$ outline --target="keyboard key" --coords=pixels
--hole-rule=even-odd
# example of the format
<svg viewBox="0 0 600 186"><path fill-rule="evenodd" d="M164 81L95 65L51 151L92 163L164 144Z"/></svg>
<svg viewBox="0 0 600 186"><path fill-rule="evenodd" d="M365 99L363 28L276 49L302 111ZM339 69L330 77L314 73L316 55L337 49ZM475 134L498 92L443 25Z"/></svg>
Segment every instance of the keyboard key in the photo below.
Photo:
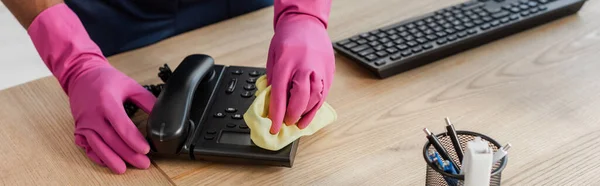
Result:
<svg viewBox="0 0 600 186"><path fill-rule="evenodd" d="M377 55L373 54L370 54L365 57L368 61L373 61L377 59L378 58Z"/></svg>
<svg viewBox="0 0 600 186"><path fill-rule="evenodd" d="M381 33L377 34L377 37L382 38L386 37L387 35L387 34L383 32L379 32Z"/></svg>
<svg viewBox="0 0 600 186"><path fill-rule="evenodd" d="M374 36L370 36L366 39L369 41L374 41L378 39L378 37Z"/></svg>
<svg viewBox="0 0 600 186"><path fill-rule="evenodd" d="M500 23L500 21L496 20L491 22L492 27L498 26Z"/></svg>
<svg viewBox="0 0 600 186"><path fill-rule="evenodd" d="M387 61L386 59L381 59L377 61L376 60L375 65L380 66L384 65L388 62Z"/></svg>
<svg viewBox="0 0 600 186"><path fill-rule="evenodd" d="M403 38L407 41L411 41L415 39L413 36L407 36Z"/></svg>
<svg viewBox="0 0 600 186"><path fill-rule="evenodd" d="M435 20L432 18L427 18L424 20L428 23L431 23Z"/></svg>
<svg viewBox="0 0 600 186"><path fill-rule="evenodd" d="M349 49L354 47L358 45L359 44L357 44L353 42L349 43L345 45L344 44L344 48L345 48Z"/></svg>
<svg viewBox="0 0 600 186"><path fill-rule="evenodd" d="M444 24L443 27L447 29L447 28L451 28L454 26L452 24L448 23Z"/></svg>
<svg viewBox="0 0 600 186"><path fill-rule="evenodd" d="M388 37L388 38L392 40L395 40L401 37L395 34Z"/></svg>
<svg viewBox="0 0 600 186"><path fill-rule="evenodd" d="M451 23L456 26L461 25L462 25L462 22L458 20L454 21Z"/></svg>
<svg viewBox="0 0 600 186"><path fill-rule="evenodd" d="M419 26L421 26L425 24L425 21L421 20L419 21L418 21L415 23Z"/></svg>
<svg viewBox="0 0 600 186"><path fill-rule="evenodd" d="M414 28L412 29L410 29L409 32L413 34L417 33L420 31L418 29Z"/></svg>
<svg viewBox="0 0 600 186"><path fill-rule="evenodd" d="M338 45L343 45L347 44L351 42L349 39L348 39L341 41L337 42Z"/></svg>
<svg viewBox="0 0 600 186"><path fill-rule="evenodd" d="M435 33L435 31L430 29L426 29L428 30L423 31L423 33L428 35L431 34Z"/></svg>
<svg viewBox="0 0 600 186"><path fill-rule="evenodd" d="M392 47L396 44L395 43L391 41L386 43L385 42L384 46L390 48L388 47Z"/></svg>
<svg viewBox="0 0 600 186"><path fill-rule="evenodd" d="M435 40L437 37L438 36L432 35L428 35L425 37L429 40Z"/></svg>
<svg viewBox="0 0 600 186"><path fill-rule="evenodd" d="M464 38L463 37L467 36L467 32L460 32L456 35L460 38Z"/></svg>
<svg viewBox="0 0 600 186"><path fill-rule="evenodd" d="M418 43L414 41L409 41L411 42L407 42L407 44L409 47L413 47L418 45Z"/></svg>
<svg viewBox="0 0 600 186"><path fill-rule="evenodd" d="M372 48L375 49L377 51L384 50L385 48L383 45L379 45Z"/></svg>
<svg viewBox="0 0 600 186"><path fill-rule="evenodd" d="M447 43L447 39L443 38L437 40L437 44L440 45Z"/></svg>
<svg viewBox="0 0 600 186"><path fill-rule="evenodd" d="M368 55L373 53L374 51L375 53L375 50L370 48L359 52L358 54L361 56L366 57Z"/></svg>
<svg viewBox="0 0 600 186"><path fill-rule="evenodd" d="M397 52L398 50L392 46L392 47L386 49L385 51L391 54Z"/></svg>
<svg viewBox="0 0 600 186"><path fill-rule="evenodd" d="M540 9L536 7L529 10L531 11L529 12L533 13L537 13L539 10Z"/></svg>
<svg viewBox="0 0 600 186"><path fill-rule="evenodd" d="M484 5L486 4L479 2L475 2L475 3L469 6L463 7L462 10L472 10L483 6Z"/></svg>
<svg viewBox="0 0 600 186"><path fill-rule="evenodd" d="M512 5L508 4L501 7L506 10L510 10L512 7Z"/></svg>
<svg viewBox="0 0 600 186"><path fill-rule="evenodd" d="M378 41L373 41L368 44L372 47L376 46L380 44Z"/></svg>
<svg viewBox="0 0 600 186"><path fill-rule="evenodd" d="M369 42L365 39L361 39L356 42L361 45L366 43Z"/></svg>
<svg viewBox="0 0 600 186"><path fill-rule="evenodd" d="M533 1L530 1L530 3L529 1L527 5L531 7L535 7L539 4Z"/></svg>
<svg viewBox="0 0 600 186"><path fill-rule="evenodd" d="M437 26L438 24L434 22L430 23L427 25L427 26L431 28L433 28Z"/></svg>
<svg viewBox="0 0 600 186"><path fill-rule="evenodd" d="M467 29L463 26L457 26L453 28L456 30L461 31Z"/></svg>
<svg viewBox="0 0 600 186"><path fill-rule="evenodd" d="M378 41L381 43L385 43L390 41L390 39L386 38L380 38Z"/></svg>
<svg viewBox="0 0 600 186"><path fill-rule="evenodd" d="M456 30L452 29L447 29L443 31L447 32L445 33L452 34L456 32Z"/></svg>
<svg viewBox="0 0 600 186"><path fill-rule="evenodd" d="M529 15L531 13L528 11L523 11L522 13L521 11L521 16L525 16L524 17Z"/></svg>
<svg viewBox="0 0 600 186"><path fill-rule="evenodd" d="M510 21L510 18L509 17L505 17L501 19L500 22L502 23L506 23Z"/></svg>
<svg viewBox="0 0 600 186"><path fill-rule="evenodd" d="M472 21L477 25L483 24L485 22L482 20L479 19Z"/></svg>
<svg viewBox="0 0 600 186"><path fill-rule="evenodd" d="M461 19L465 17L465 15L463 14L457 14L454 16L458 19Z"/></svg>
<svg viewBox="0 0 600 186"><path fill-rule="evenodd" d="M491 14L496 13L501 11L501 8L487 8L486 10Z"/></svg>
<svg viewBox="0 0 600 186"><path fill-rule="evenodd" d="M441 32L437 32L436 34L438 37L442 37L448 35L443 31L439 31Z"/></svg>
<svg viewBox="0 0 600 186"><path fill-rule="evenodd" d="M416 27L416 25L412 23L408 24L406 26L408 29L412 29Z"/></svg>
<svg viewBox="0 0 600 186"><path fill-rule="evenodd" d="M477 30L475 29L471 29L466 32L471 35L472 34L478 33L477 32Z"/></svg>
<svg viewBox="0 0 600 186"><path fill-rule="evenodd" d="M397 60L402 58L402 54L400 52L395 54L394 54L390 56L390 59L393 60Z"/></svg>
<svg viewBox="0 0 600 186"><path fill-rule="evenodd" d="M369 48L369 46L367 45L360 45L358 46L357 46L351 49L352 52L356 53L365 49Z"/></svg>
<svg viewBox="0 0 600 186"><path fill-rule="evenodd" d="M403 52L400 54L404 57L406 57L412 55L412 54L411 50L407 50Z"/></svg>
<svg viewBox="0 0 600 186"><path fill-rule="evenodd" d="M368 32L372 35L375 35L379 33L381 31L377 30L373 30L375 31Z"/></svg>
<svg viewBox="0 0 600 186"><path fill-rule="evenodd" d="M382 50L377 52L376 51L376 55L380 57L384 57L388 55L388 53L386 51Z"/></svg>
<svg viewBox="0 0 600 186"><path fill-rule="evenodd" d="M466 22L465 27L470 28L474 27L476 25L470 22L468 23L467 24Z"/></svg>
<svg viewBox="0 0 600 186"><path fill-rule="evenodd" d="M432 29L437 32L441 31L445 28L443 28L439 26L435 27Z"/></svg>
<svg viewBox="0 0 600 186"><path fill-rule="evenodd" d="M540 10L541 11L543 11L547 9L547 7L543 5L542 5L538 7Z"/></svg>
<svg viewBox="0 0 600 186"><path fill-rule="evenodd" d="M356 41L360 39L360 37L359 36L355 36L349 39L352 41Z"/></svg>
<svg viewBox="0 0 600 186"><path fill-rule="evenodd" d="M453 41L457 39L457 36L455 35L450 35L447 37L448 41Z"/></svg>
<svg viewBox="0 0 600 186"><path fill-rule="evenodd" d="M520 12L522 10L517 7L514 7L510 9L511 12L516 13Z"/></svg>
<svg viewBox="0 0 600 186"><path fill-rule="evenodd" d="M521 4L520 6L519 4L519 8L525 10L529 9L529 6L525 4Z"/></svg>
<svg viewBox="0 0 600 186"><path fill-rule="evenodd" d="M482 17L485 17L489 15L487 12L479 12L478 15Z"/></svg>
<svg viewBox="0 0 600 186"><path fill-rule="evenodd" d="M405 44L399 44L401 45L397 45L396 48L398 48L400 50L404 50L408 48L408 47L410 47Z"/></svg>
<svg viewBox="0 0 600 186"><path fill-rule="evenodd" d="M389 30L386 32L388 35L392 35L397 33L397 31L393 29Z"/></svg>
<svg viewBox="0 0 600 186"><path fill-rule="evenodd" d="M417 28L421 31L424 31L430 28L426 27L428 26L422 25L424 26L420 26Z"/></svg>
<svg viewBox="0 0 600 186"><path fill-rule="evenodd" d="M490 17L486 17L488 16L484 17L483 16L483 20L486 22L488 22L494 20Z"/></svg>
<svg viewBox="0 0 600 186"><path fill-rule="evenodd" d="M424 34L419 32L420 33L416 33L415 32L414 37L419 38L426 36Z"/></svg>
<svg viewBox="0 0 600 186"><path fill-rule="evenodd" d="M487 24L482 24L484 25L480 26L480 29L485 30L489 29L491 26L490 24L486 23Z"/></svg>
<svg viewBox="0 0 600 186"><path fill-rule="evenodd" d="M512 15L509 17L511 20L515 20L519 19L519 16L518 15Z"/></svg>
<svg viewBox="0 0 600 186"><path fill-rule="evenodd" d="M363 38L366 38L370 36L370 34L368 33L365 33L358 35Z"/></svg>
<svg viewBox="0 0 600 186"><path fill-rule="evenodd" d="M405 37L411 34L405 31L398 34L401 35L399 36Z"/></svg>
<svg viewBox="0 0 600 186"><path fill-rule="evenodd" d="M412 48L411 51L416 54L417 53L422 51L422 47L420 46L419 46Z"/></svg>
<svg viewBox="0 0 600 186"><path fill-rule="evenodd" d="M499 12L492 15L492 17L497 19L510 15L510 13L506 11L501 11L503 12Z"/></svg>
<svg viewBox="0 0 600 186"><path fill-rule="evenodd" d="M427 41L427 39L423 38L418 38L416 41L421 44L428 42Z"/></svg>
<svg viewBox="0 0 600 186"><path fill-rule="evenodd" d="M422 45L423 49L429 49L433 47L433 45L428 43Z"/></svg>
<svg viewBox="0 0 600 186"><path fill-rule="evenodd" d="M400 44L404 42L404 40L402 39L398 39L393 41L395 42L393 43Z"/></svg>

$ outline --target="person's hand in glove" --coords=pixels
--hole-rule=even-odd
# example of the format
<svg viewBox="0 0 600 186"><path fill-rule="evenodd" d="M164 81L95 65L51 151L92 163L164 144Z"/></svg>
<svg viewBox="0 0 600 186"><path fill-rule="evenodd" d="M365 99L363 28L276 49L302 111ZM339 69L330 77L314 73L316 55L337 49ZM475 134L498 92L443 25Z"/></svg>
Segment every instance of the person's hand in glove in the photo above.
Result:
<svg viewBox="0 0 600 186"><path fill-rule="evenodd" d="M274 35L270 44L267 65L267 83L272 86L269 109L269 116L272 121L270 132L274 134L278 133L283 123L290 125L296 124L301 129L306 128L314 117L317 111L322 105L329 92L333 80L335 69L335 61L333 48L327 32L328 19L331 5L331 0L276 0L274 6L275 10L274 25Z"/></svg>
<svg viewBox="0 0 600 186"><path fill-rule="evenodd" d="M135 81L110 65L96 44L92 41L78 18L65 4L61 3L53 6L40 13L33 21L28 31L33 43L45 64L57 79L69 98L70 105L75 124L75 143L85 150L88 157L94 162L100 165L109 167L113 172L121 174L125 172L127 163L142 169L150 167L150 160L146 155L150 149L149 145L140 132L126 114L123 105L124 101L131 101L147 113L151 110L156 99L152 94Z"/></svg>

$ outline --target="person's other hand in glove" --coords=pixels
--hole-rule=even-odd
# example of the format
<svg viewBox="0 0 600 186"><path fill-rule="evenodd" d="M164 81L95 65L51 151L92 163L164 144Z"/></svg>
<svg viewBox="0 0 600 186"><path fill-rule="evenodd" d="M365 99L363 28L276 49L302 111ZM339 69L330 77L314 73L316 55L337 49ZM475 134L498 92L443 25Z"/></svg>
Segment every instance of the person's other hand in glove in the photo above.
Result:
<svg viewBox="0 0 600 186"><path fill-rule="evenodd" d="M328 94L333 80L335 69L335 61L333 48L327 32L328 21L331 4L331 0L275 0L274 35L270 44L267 65L267 83L272 86L269 109L269 116L272 121L271 131L272 135L278 133L283 123L290 125L295 125L302 130L309 125L318 110L324 102Z"/></svg>

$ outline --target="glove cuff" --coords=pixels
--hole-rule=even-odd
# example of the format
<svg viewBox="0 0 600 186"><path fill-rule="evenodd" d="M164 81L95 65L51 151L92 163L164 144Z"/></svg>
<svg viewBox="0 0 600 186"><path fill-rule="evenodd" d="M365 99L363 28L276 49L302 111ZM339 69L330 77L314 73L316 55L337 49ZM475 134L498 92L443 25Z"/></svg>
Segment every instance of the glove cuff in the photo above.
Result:
<svg viewBox="0 0 600 186"><path fill-rule="evenodd" d="M60 3L52 6L41 12L33 21L27 31L36 49L42 60L59 82L64 91L68 94L69 86L76 78L85 72L92 69L103 66L110 66L100 49L91 39L77 15L64 3Z"/></svg>

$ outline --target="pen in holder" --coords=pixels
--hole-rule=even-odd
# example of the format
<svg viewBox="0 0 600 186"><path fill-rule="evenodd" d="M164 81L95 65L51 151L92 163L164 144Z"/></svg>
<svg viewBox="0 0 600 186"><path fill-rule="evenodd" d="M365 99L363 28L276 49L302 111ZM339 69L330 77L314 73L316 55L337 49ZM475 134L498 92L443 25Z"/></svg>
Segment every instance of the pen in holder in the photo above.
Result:
<svg viewBox="0 0 600 186"><path fill-rule="evenodd" d="M431 161L429 151L436 151L435 147L429 141L424 145L423 152L424 159L427 163L426 176L426 185L436 185L434 186L448 185L452 186L459 185L464 185L464 181L465 177L464 174L454 174L448 173L439 167L436 163ZM455 131L460 142L462 150L466 151L467 143L479 136L483 141L487 141L489 146L493 151L491 152L497 152L502 146L496 141L485 135L469 131ZM492 165L490 176L490 186L499 186L501 183L501 174L507 163L507 155ZM453 147L453 144L450 136L445 133L442 133L435 135L439 141L440 145L447 150L449 156L459 164L458 167L461 167L460 160Z"/></svg>

